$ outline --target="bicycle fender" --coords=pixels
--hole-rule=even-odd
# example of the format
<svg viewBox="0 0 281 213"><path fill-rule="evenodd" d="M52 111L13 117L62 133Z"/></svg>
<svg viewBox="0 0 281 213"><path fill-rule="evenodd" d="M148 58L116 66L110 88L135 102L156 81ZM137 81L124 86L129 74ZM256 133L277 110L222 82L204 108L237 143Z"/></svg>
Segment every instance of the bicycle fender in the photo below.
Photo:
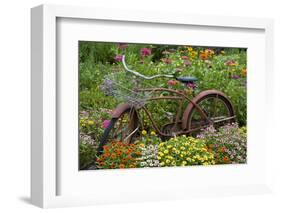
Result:
<svg viewBox="0 0 281 213"><path fill-rule="evenodd" d="M123 113L132 108L132 106L131 106L127 103L122 103L124 104L119 104L113 111L111 115L112 118L119 118Z"/></svg>

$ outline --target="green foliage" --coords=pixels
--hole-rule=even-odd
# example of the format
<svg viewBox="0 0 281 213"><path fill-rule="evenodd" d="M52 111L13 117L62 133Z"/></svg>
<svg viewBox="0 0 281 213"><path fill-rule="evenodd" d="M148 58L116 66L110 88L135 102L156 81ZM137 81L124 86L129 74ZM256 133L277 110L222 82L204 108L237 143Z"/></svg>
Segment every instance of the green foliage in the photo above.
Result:
<svg viewBox="0 0 281 213"><path fill-rule="evenodd" d="M96 150L92 145L83 141L82 140L79 144L79 169L83 170L86 169L87 169L95 162Z"/></svg>

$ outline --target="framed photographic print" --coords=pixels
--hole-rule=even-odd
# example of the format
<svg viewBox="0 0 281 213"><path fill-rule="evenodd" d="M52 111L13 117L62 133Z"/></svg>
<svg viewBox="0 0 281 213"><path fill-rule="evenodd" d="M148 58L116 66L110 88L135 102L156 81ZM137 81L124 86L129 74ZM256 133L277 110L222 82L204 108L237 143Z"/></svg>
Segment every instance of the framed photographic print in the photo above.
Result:
<svg viewBox="0 0 281 213"><path fill-rule="evenodd" d="M31 198L34 204L43 207L86 205L103 203L134 202L149 200L159 200L206 196L261 193L270 192L270 162L268 152L270 145L270 130L268 126L272 118L270 91L270 80L273 76L272 59L272 21L268 19L184 15L131 11L119 12L97 8L88 8L44 5L32 9L32 178Z"/></svg>

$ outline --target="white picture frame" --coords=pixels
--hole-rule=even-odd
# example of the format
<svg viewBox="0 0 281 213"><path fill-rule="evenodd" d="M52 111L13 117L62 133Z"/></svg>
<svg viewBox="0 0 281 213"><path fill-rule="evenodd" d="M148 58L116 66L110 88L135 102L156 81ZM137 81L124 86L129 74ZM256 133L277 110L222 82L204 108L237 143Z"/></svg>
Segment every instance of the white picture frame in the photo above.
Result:
<svg viewBox="0 0 281 213"><path fill-rule="evenodd" d="M193 187L187 185L180 188L176 185L168 185L168 189L161 189L162 183L157 184L146 196L144 192L137 193L143 185L134 193L127 185L118 188L122 194L116 193L101 192L94 194L86 194L86 186L79 194L71 193L61 194L59 189L63 179L59 175L63 169L64 164L59 164L59 159L61 158L57 142L59 133L57 128L58 114L58 104L57 95L60 82L57 78L58 62L57 53L59 46L58 41L59 21L62 19L71 21L75 20L100 21L100 24L107 21L112 22L118 22L118 26L122 26L122 23L133 23L145 26L151 24L155 26L163 26L167 28L193 26L201 28L222 29L229 32L242 30L257 31L263 34L261 40L264 46L264 53L260 54L261 60L260 76L248 93L252 94L253 90L257 89L267 101L256 111L262 112L265 106L271 109L273 102L269 92L274 86L269 82L273 77L273 21L269 19L264 19L233 17L223 17L181 14L163 14L159 12L137 11L116 11L111 9L91 8L68 6L42 5L31 9L31 19L32 29L31 33L32 73L31 134L31 197L32 203L43 208L67 206L88 205L103 203L132 202L147 200L177 199L191 197L221 195L246 194L270 192L270 156L268 152L262 156L267 159L259 169L256 164L252 171L256 174L265 173L262 177L252 184L241 175L241 179L232 185L224 183L201 187L199 181L192 183ZM202 175L206 171L211 172L212 168L199 169L195 167L191 169L174 168L158 170L157 174L151 170L141 170L135 169L122 172L121 182L128 181L132 178L148 180L149 176L156 179L172 173L172 169L175 177L179 177L181 173L187 174L193 170L197 173L192 176L195 181L197 176ZM265 126L266 135L259 149L253 152L253 156L257 157L263 145L270 150L270 129ZM120 171L109 172L105 170L103 174L96 174L93 178L100 176L98 180L102 182L102 176L106 177L107 181L113 178L113 175L120 174ZM69 177L69 183L64 187L71 187L70 184L77 186L77 179ZM263 130L258 125L248 134L254 135L254 131ZM272 116L256 118L260 120L265 119L269 122ZM257 88L257 84L263 81L264 87ZM247 167L240 167L242 173L247 171ZM273 115L273 110L268 110L267 115ZM250 97L252 107L256 100ZM250 114L250 124L255 122ZM216 168L218 175L222 172L220 168ZM231 172L231 168L222 170ZM80 180L89 180L89 176ZM89 175L84 173L83 177ZM112 41L105 38L105 41Z"/></svg>

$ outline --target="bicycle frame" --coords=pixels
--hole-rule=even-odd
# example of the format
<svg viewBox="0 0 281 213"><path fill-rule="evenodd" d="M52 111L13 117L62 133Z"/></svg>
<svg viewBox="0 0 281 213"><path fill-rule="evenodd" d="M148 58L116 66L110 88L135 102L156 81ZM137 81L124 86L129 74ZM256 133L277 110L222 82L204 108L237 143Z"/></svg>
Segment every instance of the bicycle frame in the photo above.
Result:
<svg viewBox="0 0 281 213"><path fill-rule="evenodd" d="M152 97L145 100L147 101L168 100L175 100L179 101L179 104L177 112L175 118L175 122L171 123L168 123L162 126L163 127L169 124L174 124L175 129L176 125L181 124L182 120L181 115L183 107L183 103L186 101L188 103L192 103L197 109L201 116L205 119L210 123L212 122L200 107L194 102L193 102L191 98L184 94L184 92L180 90L177 90L165 88L147 88L145 89L137 89L138 92L168 92L174 94L176 94L176 96L169 95L165 96L160 96ZM142 109L144 110L144 111L147 115L153 127L158 134L162 136L167 137L174 136L169 134L164 133L161 129L156 123L151 113L146 106L147 105L145 105L135 110L138 111ZM181 125L181 130L175 133L175 135L183 134L187 134L193 131L197 131L198 129L187 130L183 128L183 125Z"/></svg>

